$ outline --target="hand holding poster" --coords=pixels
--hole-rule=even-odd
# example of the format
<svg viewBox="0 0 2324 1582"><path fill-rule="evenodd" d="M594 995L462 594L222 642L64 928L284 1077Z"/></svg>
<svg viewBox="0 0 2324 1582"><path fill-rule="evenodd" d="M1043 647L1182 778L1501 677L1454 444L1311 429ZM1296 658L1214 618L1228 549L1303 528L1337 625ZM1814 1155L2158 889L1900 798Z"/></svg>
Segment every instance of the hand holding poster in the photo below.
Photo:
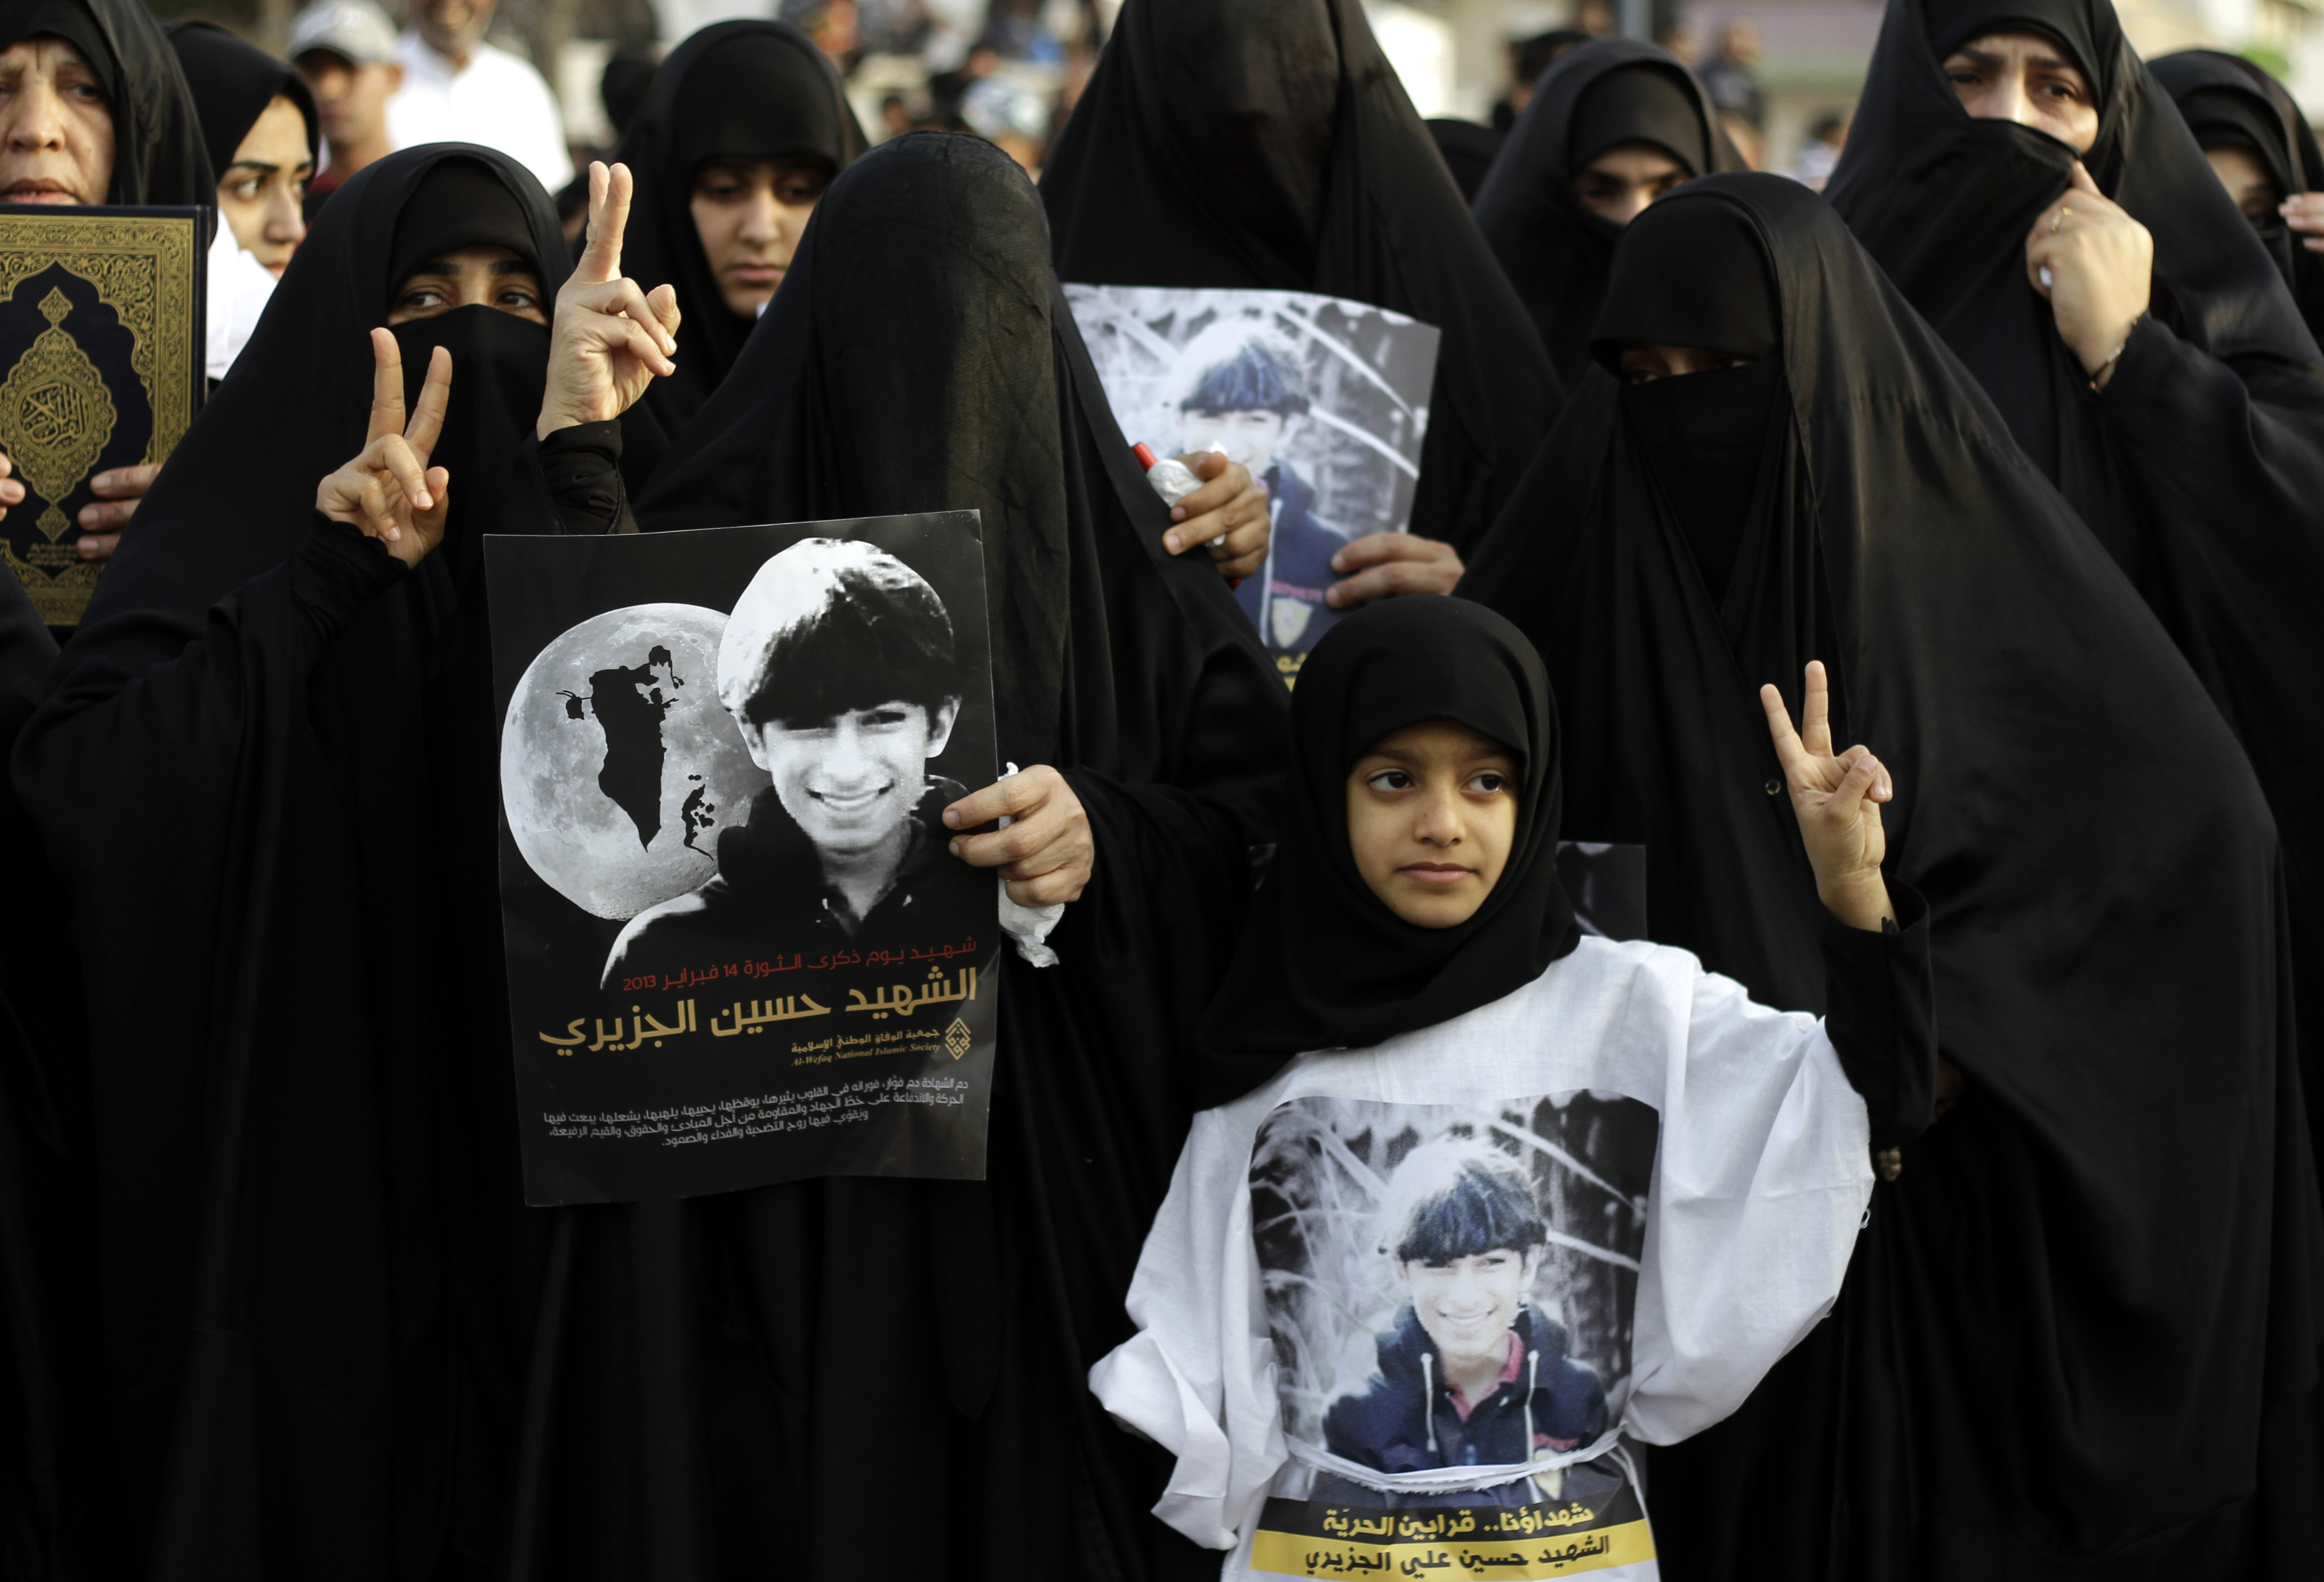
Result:
<svg viewBox="0 0 2324 1582"><path fill-rule="evenodd" d="M949 855L943 808L996 776L989 653L975 512L605 538L493 537L487 542L496 689L502 710L502 887L528 1200L537 1204L684 1197L826 1173L981 1179L996 1020L997 881Z"/></svg>
<svg viewBox="0 0 2324 1582"><path fill-rule="evenodd" d="M1342 576L1330 564L1340 548L1370 534L1404 531L1410 519L1441 333L1434 327L1370 305L1306 293L1268 290L1071 285L1064 288L1110 402L1129 438L1168 455L1220 449L1269 488L1273 533L1268 564L1236 592L1287 682L1320 637L1342 614L1326 604L1325 593Z"/></svg>

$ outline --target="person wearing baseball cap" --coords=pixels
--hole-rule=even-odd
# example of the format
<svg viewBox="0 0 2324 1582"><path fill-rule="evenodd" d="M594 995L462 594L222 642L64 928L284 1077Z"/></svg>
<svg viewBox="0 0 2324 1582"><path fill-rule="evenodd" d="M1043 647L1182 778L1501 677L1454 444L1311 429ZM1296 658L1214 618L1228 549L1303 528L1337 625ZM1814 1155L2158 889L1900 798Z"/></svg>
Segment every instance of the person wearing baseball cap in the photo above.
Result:
<svg viewBox="0 0 2324 1582"><path fill-rule="evenodd" d="M396 145L389 132L388 104L401 87L404 73L397 56L397 31L384 12L370 0L322 0L300 13L292 23L289 51L295 68L314 97L329 158L309 187L309 215L336 189L358 170L393 151Z"/></svg>

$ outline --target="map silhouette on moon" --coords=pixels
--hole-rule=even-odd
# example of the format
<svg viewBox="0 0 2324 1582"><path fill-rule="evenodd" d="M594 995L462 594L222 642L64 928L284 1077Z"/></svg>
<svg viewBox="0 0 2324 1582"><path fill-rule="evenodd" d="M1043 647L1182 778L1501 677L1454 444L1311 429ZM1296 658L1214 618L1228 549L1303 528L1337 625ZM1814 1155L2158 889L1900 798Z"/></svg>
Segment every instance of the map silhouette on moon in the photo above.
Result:
<svg viewBox="0 0 2324 1582"><path fill-rule="evenodd" d="M752 796L768 784L717 696L715 670L727 615L698 605L655 602L605 612L567 630L537 654L515 688L503 725L500 770L505 810L518 848L539 877L573 903L600 918L623 919L701 885L715 872L716 841L724 829L746 821Z"/></svg>

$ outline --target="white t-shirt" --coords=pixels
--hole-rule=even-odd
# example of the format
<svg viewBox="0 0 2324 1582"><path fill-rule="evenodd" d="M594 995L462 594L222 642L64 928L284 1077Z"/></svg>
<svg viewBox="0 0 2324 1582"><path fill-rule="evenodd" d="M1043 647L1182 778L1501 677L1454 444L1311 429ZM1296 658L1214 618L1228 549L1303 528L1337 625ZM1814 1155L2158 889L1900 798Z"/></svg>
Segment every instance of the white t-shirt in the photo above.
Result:
<svg viewBox="0 0 2324 1582"><path fill-rule="evenodd" d="M1584 937L1573 952L1503 1000L1371 1049L1307 1053L1241 1100L1198 1115L1129 1293L1138 1334L1092 1368L1091 1385L1113 1416L1177 1457L1156 1514L1197 1543L1231 1551L1223 1577L1451 1574L1644 1582L1658 1577L1651 1532L1620 1439L1674 1443L1726 1417L1835 1301L1872 1190L1868 1117L1818 1019L1765 1008L1679 949Z"/></svg>
<svg viewBox="0 0 2324 1582"><path fill-rule="evenodd" d="M399 41L398 54L405 77L388 109L390 137L398 149L438 142L469 142L503 152L530 169L553 196L575 174L565 143L561 115L547 83L534 67L513 54L481 41L473 49L467 67L456 74L450 62L428 46L416 32L406 32Z"/></svg>

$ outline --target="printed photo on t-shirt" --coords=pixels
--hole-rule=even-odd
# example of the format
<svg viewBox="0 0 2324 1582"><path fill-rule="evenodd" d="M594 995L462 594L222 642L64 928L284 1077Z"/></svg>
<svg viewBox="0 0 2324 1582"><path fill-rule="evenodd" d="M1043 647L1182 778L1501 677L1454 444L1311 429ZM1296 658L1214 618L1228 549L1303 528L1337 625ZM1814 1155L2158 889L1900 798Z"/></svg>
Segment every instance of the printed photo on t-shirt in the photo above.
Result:
<svg viewBox="0 0 2324 1582"><path fill-rule="evenodd" d="M1527 1557L1522 1575L1562 1575L1652 1556L1641 1510L1612 1447L1630 1380L1636 1299L1659 1120L1652 1108L1631 1098L1583 1091L1470 1106L1413 1106L1308 1096L1277 1106L1258 1130L1250 1172L1252 1224L1276 1360L1279 1404L1294 1455L1273 1485L1253 1550L1256 1568L1305 1574L1333 1552L1427 1559L1552 1535L1574 1550Z"/></svg>

